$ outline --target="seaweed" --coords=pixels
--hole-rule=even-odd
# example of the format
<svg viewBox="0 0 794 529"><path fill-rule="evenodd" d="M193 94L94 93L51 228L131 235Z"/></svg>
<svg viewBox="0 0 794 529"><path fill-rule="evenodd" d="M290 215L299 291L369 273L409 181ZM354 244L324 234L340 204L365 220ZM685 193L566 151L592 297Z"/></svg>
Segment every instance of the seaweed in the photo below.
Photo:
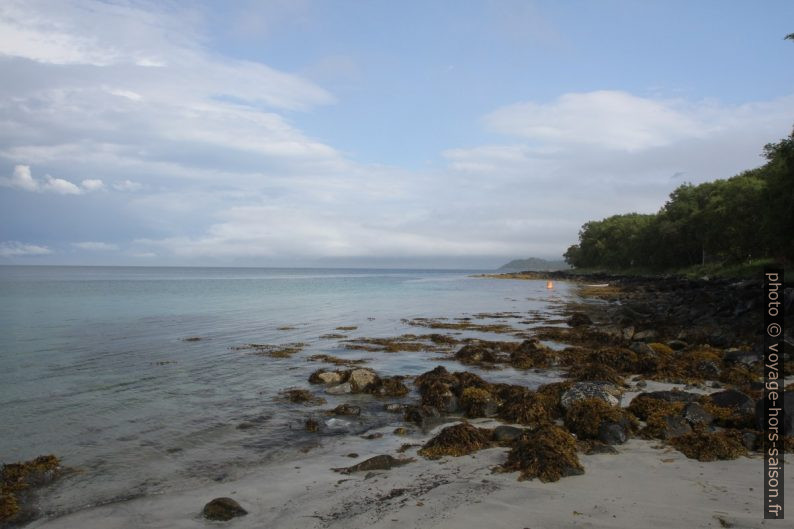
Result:
<svg viewBox="0 0 794 529"><path fill-rule="evenodd" d="M0 475L2 479L0 483L0 523L13 523L23 521L30 514L25 512L27 497L31 489L46 484L59 476L61 469L59 459L53 455L44 455L28 461L3 465Z"/></svg>
<svg viewBox="0 0 794 529"><path fill-rule="evenodd" d="M315 354L307 358L307 361L325 362L340 366L350 367L367 363L368 360L364 359L348 359L326 354Z"/></svg>
<svg viewBox="0 0 794 529"><path fill-rule="evenodd" d="M316 396L306 389L296 389L288 389L281 392L281 396L293 403L302 403L306 405L320 405L326 402L324 398Z"/></svg>
<svg viewBox="0 0 794 529"><path fill-rule="evenodd" d="M546 423L552 420L552 414L548 408L548 399L543 396L525 388L520 388L524 391L512 390L503 390L503 395L508 396L508 392L513 394L504 400L498 411L499 418L507 422L533 426L535 426Z"/></svg>
<svg viewBox="0 0 794 529"><path fill-rule="evenodd" d="M698 429L690 433L670 439L670 444L689 458L705 462L719 460L728 460L735 459L748 453L741 439L741 432L736 430L725 430L717 432L710 432L703 429Z"/></svg>
<svg viewBox="0 0 794 529"><path fill-rule="evenodd" d="M502 466L502 471L520 471L519 480L524 480L537 478L544 482L553 482L567 476L582 474L584 470L577 457L577 444L575 438L564 429L552 424L546 424L533 431L526 433L519 438L508 454L507 460Z"/></svg>
<svg viewBox="0 0 794 529"><path fill-rule="evenodd" d="M640 394L631 401L627 409L641 420L647 421L653 417L658 416L680 415L685 406L684 402L669 401L643 394Z"/></svg>
<svg viewBox="0 0 794 529"><path fill-rule="evenodd" d="M498 403L492 394L485 389L477 387L471 386L466 388L462 391L460 403L465 415L470 418L481 417L485 417L493 414L496 410Z"/></svg>
<svg viewBox="0 0 794 529"><path fill-rule="evenodd" d="M391 377L379 378L374 382L372 386L367 389L367 392L377 396L390 397L399 397L409 394L409 389L402 381L406 378L402 376L393 376Z"/></svg>
<svg viewBox="0 0 794 529"><path fill-rule="evenodd" d="M596 381L607 382L619 385L625 385L625 379L613 368L607 365L595 363L576 364L567 370L566 375L577 381Z"/></svg>
<svg viewBox="0 0 794 529"><path fill-rule="evenodd" d="M565 414L564 421L565 426L580 439L598 439L602 424L611 423L625 425L629 430L636 429L636 421L620 408L612 406L598 398L589 398L573 402Z"/></svg>
<svg viewBox="0 0 794 529"><path fill-rule="evenodd" d="M260 344L254 343L231 347L232 350L251 351L257 355L264 355L276 358L287 358L301 351L307 345L303 343L298 342L292 343L276 345L270 344Z"/></svg>
<svg viewBox="0 0 794 529"><path fill-rule="evenodd" d="M431 439L417 453L428 459L438 459L444 456L463 456L492 446L490 430L476 427L465 421L455 425L443 428L440 433Z"/></svg>

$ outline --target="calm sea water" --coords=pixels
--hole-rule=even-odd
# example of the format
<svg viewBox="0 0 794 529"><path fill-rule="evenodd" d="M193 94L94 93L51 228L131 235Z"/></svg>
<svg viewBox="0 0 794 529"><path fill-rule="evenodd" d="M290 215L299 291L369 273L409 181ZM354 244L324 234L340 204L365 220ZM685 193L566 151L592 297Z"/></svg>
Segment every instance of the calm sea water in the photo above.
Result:
<svg viewBox="0 0 794 529"><path fill-rule="evenodd" d="M514 311L525 313L554 311L569 292L565 283L548 292L543 282L481 279L462 271L89 267L0 267L0 462L8 463L52 452L77 471L48 492L44 505L49 512L64 512L96 504L234 477L317 438L306 434L301 426L311 409L279 400L278 392L289 387L310 387L306 377L321 365L305 359L318 352L370 360L369 366L384 374L419 374L441 363L458 370L461 366L437 360L438 353L376 353L346 350L339 340L319 338L341 326L358 326L348 335L373 337L436 331L407 326L401 319L420 317L458 317L481 312ZM383 401L370 396L328 397L327 408L352 399L365 408L364 418L331 423L324 434L354 434L373 425L400 421L382 412ZM234 348L247 343L283 344L305 342L305 350L291 358L274 359ZM546 375L505 370L486 373L487 378L539 385ZM512 339L507 335L465 334L494 339ZM254 428L236 428L243 421L255 424Z"/></svg>

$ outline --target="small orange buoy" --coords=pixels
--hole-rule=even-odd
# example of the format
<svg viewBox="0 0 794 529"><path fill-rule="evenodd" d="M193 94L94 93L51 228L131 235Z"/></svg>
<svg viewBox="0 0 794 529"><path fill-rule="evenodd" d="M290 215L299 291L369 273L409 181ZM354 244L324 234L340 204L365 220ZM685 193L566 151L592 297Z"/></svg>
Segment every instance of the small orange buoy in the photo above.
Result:
<svg viewBox="0 0 794 529"><path fill-rule="evenodd" d="M552 289L554 288L553 281L548 279L546 287L548 289Z"/></svg>

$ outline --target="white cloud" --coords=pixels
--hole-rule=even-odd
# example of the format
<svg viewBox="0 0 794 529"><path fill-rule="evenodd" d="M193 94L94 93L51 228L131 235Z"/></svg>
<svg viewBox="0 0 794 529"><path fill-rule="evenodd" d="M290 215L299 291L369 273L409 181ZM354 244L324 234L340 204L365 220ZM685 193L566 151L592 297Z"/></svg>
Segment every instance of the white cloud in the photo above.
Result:
<svg viewBox="0 0 794 529"><path fill-rule="evenodd" d="M85 179L80 183L84 189L88 191L95 191L100 190L104 188L104 182L100 179Z"/></svg>
<svg viewBox="0 0 794 529"><path fill-rule="evenodd" d="M22 165L15 166L11 177L0 177L0 186L14 188L29 191L38 191L40 187L40 183L33 178L29 166Z"/></svg>
<svg viewBox="0 0 794 529"><path fill-rule="evenodd" d="M16 165L11 177L0 178L0 186L13 188L26 191L70 195L76 195L84 193L78 186L66 180L46 175L43 181L36 180L31 173L30 167L25 165ZM93 190L90 183L87 190Z"/></svg>
<svg viewBox="0 0 794 529"><path fill-rule="evenodd" d="M3 242L0 242L0 257L6 258L11 257L35 256L51 254L52 252L48 247L40 245L28 244L15 241L7 241Z"/></svg>
<svg viewBox="0 0 794 529"><path fill-rule="evenodd" d="M719 129L720 124L712 120L710 108L679 101L670 101L649 99L618 91L595 91L593 92L564 94L551 103L524 102L500 108L485 117L487 127L496 132L543 142L592 145L599 148L632 151L661 146L686 138L703 138Z"/></svg>
<svg viewBox="0 0 794 529"><path fill-rule="evenodd" d="M127 179L120 181L113 184L114 189L121 191L126 191L131 192L140 190L143 186L139 183Z"/></svg>
<svg viewBox="0 0 794 529"><path fill-rule="evenodd" d="M104 242L87 241L83 242L72 243L72 246L83 250L92 251L114 251L118 250L118 245Z"/></svg>

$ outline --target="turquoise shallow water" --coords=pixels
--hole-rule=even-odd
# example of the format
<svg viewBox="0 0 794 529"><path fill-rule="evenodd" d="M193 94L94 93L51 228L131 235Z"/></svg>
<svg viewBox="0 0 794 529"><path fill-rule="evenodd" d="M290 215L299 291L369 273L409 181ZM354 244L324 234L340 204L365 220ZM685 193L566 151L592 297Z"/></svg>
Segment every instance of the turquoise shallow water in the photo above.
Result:
<svg viewBox="0 0 794 529"><path fill-rule="evenodd" d="M60 513L94 504L227 478L254 469L284 451L317 441L300 428L310 409L278 400L278 392L288 387L310 387L306 377L321 364L305 361L308 355L320 353L370 359L369 366L384 374L419 374L441 363L460 370L454 363L439 361L437 354L424 352L388 354L346 350L338 340L320 338L340 326L358 326L348 335L373 337L433 331L406 325L401 319L421 317L458 317L484 312L514 311L524 313L553 311L569 293L565 283L548 292L543 282L481 279L459 271L78 267L0 267L0 462L22 461L48 452L61 456L65 464L80 470L50 491L45 508ZM328 397L328 407L353 399L365 408L364 419L338 422L327 429L326 434L350 434L397 418L382 413L383 402L368 395L348 398ZM305 350L291 358L273 359L234 348L247 343L283 344L305 342ZM544 381L544 375L504 370L484 376L535 385ZM243 420L255 424L254 428L237 429ZM502 335L478 335L493 339L510 339Z"/></svg>

